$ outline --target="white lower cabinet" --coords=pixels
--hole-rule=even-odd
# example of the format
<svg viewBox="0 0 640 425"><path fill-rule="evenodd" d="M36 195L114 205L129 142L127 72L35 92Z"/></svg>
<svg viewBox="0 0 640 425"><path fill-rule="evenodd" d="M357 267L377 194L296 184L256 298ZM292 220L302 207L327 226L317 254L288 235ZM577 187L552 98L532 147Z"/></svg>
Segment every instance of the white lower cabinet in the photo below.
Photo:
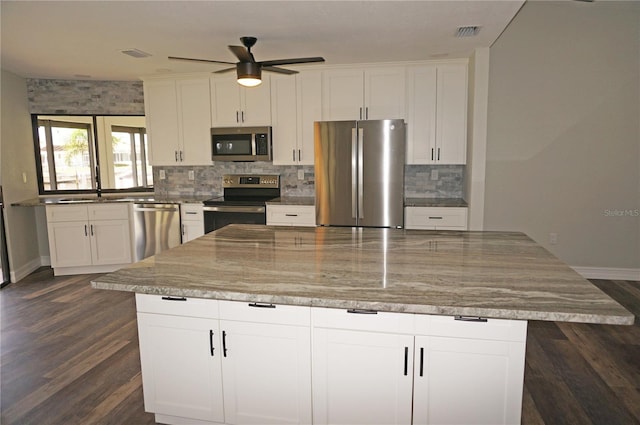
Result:
<svg viewBox="0 0 640 425"><path fill-rule="evenodd" d="M201 424L216 423L239 424L311 424L311 351L309 308L278 305L168 297L136 294L145 409L155 414L157 422L171 424Z"/></svg>
<svg viewBox="0 0 640 425"><path fill-rule="evenodd" d="M257 303L175 298L136 294L145 409L156 414L156 422L171 424L439 424L515 424L520 422L527 322L523 321L378 312L371 311L300 307Z"/></svg>
<svg viewBox="0 0 640 425"><path fill-rule="evenodd" d="M161 423L186 423L185 418L214 422L224 423L220 339L220 334L218 330L218 320L193 317L143 313L138 312L138 321L145 410L156 414L156 420Z"/></svg>
<svg viewBox="0 0 640 425"><path fill-rule="evenodd" d="M371 332L319 328L314 330L313 381L313 424L409 424L411 419L413 336Z"/></svg>
<svg viewBox="0 0 640 425"><path fill-rule="evenodd" d="M458 230L463 231L468 229L467 222L468 208L464 207L416 207L408 206L404 208L405 218L405 228L409 230L413 229L422 230Z"/></svg>
<svg viewBox="0 0 640 425"><path fill-rule="evenodd" d="M383 313L353 311L350 315L346 310L313 309L313 395L315 424L352 424L356 423L379 424L515 424L520 422L526 335L526 321Z"/></svg>
<svg viewBox="0 0 640 425"><path fill-rule="evenodd" d="M316 224L316 213L314 205L267 205L266 210L267 215L266 220L266 225L295 226L301 226L314 227Z"/></svg>
<svg viewBox="0 0 640 425"><path fill-rule="evenodd" d="M46 207L47 227L51 260L51 264L56 275L113 271L123 265L131 263L132 257L130 218L130 208L128 204L105 204L99 205L80 204L76 205L54 205Z"/></svg>
<svg viewBox="0 0 640 425"><path fill-rule="evenodd" d="M204 213L202 204L183 204L180 206L181 222L182 243L185 243L204 235Z"/></svg>

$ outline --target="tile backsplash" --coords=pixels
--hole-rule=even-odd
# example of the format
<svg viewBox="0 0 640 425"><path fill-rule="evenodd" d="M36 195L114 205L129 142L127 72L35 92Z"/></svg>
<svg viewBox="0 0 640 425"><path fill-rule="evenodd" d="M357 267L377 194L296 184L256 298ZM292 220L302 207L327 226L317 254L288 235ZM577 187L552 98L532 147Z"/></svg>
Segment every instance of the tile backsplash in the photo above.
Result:
<svg viewBox="0 0 640 425"><path fill-rule="evenodd" d="M279 174L281 181L281 191L283 196L307 196L311 197L315 195L315 178L313 166L278 166L265 162L224 162L209 166L174 166L154 167L154 184L156 196L217 196L222 195L222 175L227 174ZM405 197L418 198L463 198L463 179L465 166L461 165L405 165ZM298 180L298 170L304 170L304 180ZM160 170L164 170L166 176L164 180L159 179ZM194 171L194 180L188 180L189 171Z"/></svg>

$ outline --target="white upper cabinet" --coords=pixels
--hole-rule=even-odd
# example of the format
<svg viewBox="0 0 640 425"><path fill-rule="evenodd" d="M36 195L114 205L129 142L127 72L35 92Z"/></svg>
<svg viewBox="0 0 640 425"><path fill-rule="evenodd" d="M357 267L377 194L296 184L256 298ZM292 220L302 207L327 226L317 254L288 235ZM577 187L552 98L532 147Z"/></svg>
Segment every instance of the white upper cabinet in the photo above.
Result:
<svg viewBox="0 0 640 425"><path fill-rule="evenodd" d="M295 76L275 75L271 77L271 104L273 132L273 165L314 165L314 122L322 120L321 91L321 71L305 71Z"/></svg>
<svg viewBox="0 0 640 425"><path fill-rule="evenodd" d="M323 120L355 120L378 119L405 119L405 66L390 66L376 68L327 70L323 74L323 101L322 114Z"/></svg>
<svg viewBox="0 0 640 425"><path fill-rule="evenodd" d="M148 80L144 82L145 111L147 123L147 132L149 139L152 165L211 165L210 142L210 133L211 121L209 94L209 79L202 77L197 78L176 78L157 80Z"/></svg>
<svg viewBox="0 0 640 425"><path fill-rule="evenodd" d="M247 88L238 84L235 76L232 72L231 75L212 76L210 80L211 118L211 127L240 126L271 126L270 76L263 74L261 84L255 87Z"/></svg>
<svg viewBox="0 0 640 425"><path fill-rule="evenodd" d="M408 67L407 72L407 164L466 164L467 126L466 122L467 108L467 64L455 64L424 65Z"/></svg>

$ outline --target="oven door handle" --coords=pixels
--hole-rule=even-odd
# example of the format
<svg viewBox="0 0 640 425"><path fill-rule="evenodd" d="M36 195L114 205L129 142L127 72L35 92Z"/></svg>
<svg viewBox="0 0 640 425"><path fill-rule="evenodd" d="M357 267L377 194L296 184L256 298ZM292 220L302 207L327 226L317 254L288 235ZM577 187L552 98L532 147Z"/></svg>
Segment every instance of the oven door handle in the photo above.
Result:
<svg viewBox="0 0 640 425"><path fill-rule="evenodd" d="M265 206L204 206L202 211L209 212L237 213L265 213Z"/></svg>

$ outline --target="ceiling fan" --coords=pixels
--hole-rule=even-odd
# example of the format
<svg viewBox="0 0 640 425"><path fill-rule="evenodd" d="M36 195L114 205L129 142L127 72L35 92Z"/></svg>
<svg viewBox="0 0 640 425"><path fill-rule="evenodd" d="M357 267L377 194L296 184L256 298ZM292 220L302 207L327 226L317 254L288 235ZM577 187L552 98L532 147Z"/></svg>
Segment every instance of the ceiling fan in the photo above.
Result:
<svg viewBox="0 0 640 425"><path fill-rule="evenodd" d="M261 82L261 70L285 74L295 74L299 72L278 67L275 65L285 65L318 62L324 62L324 58L320 57L295 58L289 59L281 59L265 61L256 61L250 49L255 45L257 38L246 36L239 39L244 46L228 46L231 51L239 60L237 63L232 62L180 57L169 56L168 59L235 65L234 67L223 69L214 73L223 73L236 70L239 84L249 87L258 86Z"/></svg>

